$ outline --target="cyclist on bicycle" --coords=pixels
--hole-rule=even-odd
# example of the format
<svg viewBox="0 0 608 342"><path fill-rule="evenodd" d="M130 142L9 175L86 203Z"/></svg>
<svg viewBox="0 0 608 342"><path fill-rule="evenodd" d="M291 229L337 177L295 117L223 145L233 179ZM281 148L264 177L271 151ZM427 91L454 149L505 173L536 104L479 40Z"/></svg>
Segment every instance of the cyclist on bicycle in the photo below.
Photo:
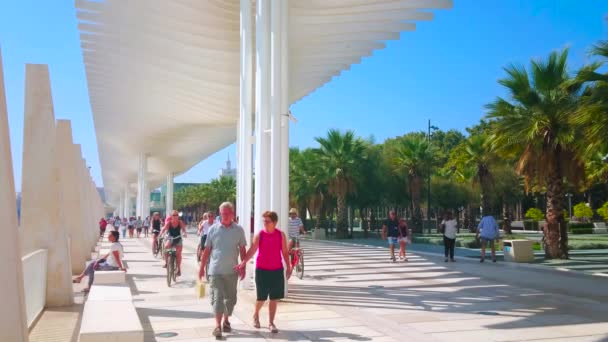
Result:
<svg viewBox="0 0 608 342"><path fill-rule="evenodd" d="M201 237L201 238L198 250L199 254L198 253L199 259L203 256L202 255L209 230L215 223L215 217L214 212L210 211L204 214L203 219L199 225L197 235Z"/></svg>
<svg viewBox="0 0 608 342"><path fill-rule="evenodd" d="M298 216L298 212L295 208L291 208L289 212L288 229L289 242L288 247L290 253L292 249L298 241L300 234L307 234L302 221Z"/></svg>
<svg viewBox="0 0 608 342"><path fill-rule="evenodd" d="M182 238L187 238L186 228L186 224L180 219L179 214L177 210L173 210L170 217L171 217L170 221L162 228L161 235L167 232L167 237L165 245L165 249L169 249L173 246L176 250L177 272L177 276L181 275L182 246ZM164 255L165 264L164 264L163 268L167 268L167 255Z"/></svg>
<svg viewBox="0 0 608 342"><path fill-rule="evenodd" d="M158 244L158 238L160 234L162 225L162 220L160 217L160 213L158 212L154 212L150 223L152 228L153 251L155 251Z"/></svg>

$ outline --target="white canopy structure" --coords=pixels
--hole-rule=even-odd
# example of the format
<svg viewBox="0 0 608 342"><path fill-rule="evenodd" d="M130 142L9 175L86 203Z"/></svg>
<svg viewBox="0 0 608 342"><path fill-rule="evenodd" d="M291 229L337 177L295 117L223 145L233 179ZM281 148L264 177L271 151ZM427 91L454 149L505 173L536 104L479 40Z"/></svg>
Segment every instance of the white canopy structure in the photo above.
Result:
<svg viewBox="0 0 608 342"><path fill-rule="evenodd" d="M259 163L280 158L285 163L288 140L286 114L289 105L302 98L385 45L385 41L399 39L401 31L414 31L416 21L433 19L432 10L452 7L452 0L102 0L76 0L77 15L103 173L103 179L109 203L120 204L128 200L128 193L136 182L139 190L159 186L171 175L183 173L211 154L239 139L240 156L238 160L240 194L251 194L250 181L240 178L252 173L245 164L251 165L253 136L257 139L255 155ZM283 171L267 177L283 184L282 195L275 200L267 199L259 205L282 202L280 209L285 210L287 170L283 164ZM256 135L250 124L255 111L257 132L270 133ZM262 180L255 186L273 186Z"/></svg>

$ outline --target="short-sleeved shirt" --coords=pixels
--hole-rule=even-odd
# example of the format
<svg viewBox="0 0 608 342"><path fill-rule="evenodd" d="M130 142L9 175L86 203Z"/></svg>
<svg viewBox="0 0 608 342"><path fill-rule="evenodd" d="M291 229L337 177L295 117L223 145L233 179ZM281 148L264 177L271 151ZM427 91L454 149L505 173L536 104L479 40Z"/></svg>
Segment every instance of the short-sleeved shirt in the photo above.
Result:
<svg viewBox="0 0 608 342"><path fill-rule="evenodd" d="M478 226L480 237L485 239L492 240L499 238L500 233L498 225L496 221L493 216L484 216L481 220Z"/></svg>
<svg viewBox="0 0 608 342"><path fill-rule="evenodd" d="M450 220L446 220L442 221L442 224L445 225L444 234L444 236L450 239L455 239L457 234L457 221L454 219Z"/></svg>
<svg viewBox="0 0 608 342"><path fill-rule="evenodd" d="M210 275L227 275L236 273L234 268L238 263L239 251L239 247L246 246L245 232L241 226L233 222L228 228L219 222L212 226L209 230L205 244L205 248L211 248L211 252L208 273Z"/></svg>
<svg viewBox="0 0 608 342"><path fill-rule="evenodd" d="M288 234L290 238L296 238L298 237L300 232L300 228L303 224L302 220L298 217L292 219L290 216L288 224Z"/></svg>
<svg viewBox="0 0 608 342"><path fill-rule="evenodd" d="M113 252L118 250L119 258L122 260L124 256L123 249L122 245L118 242L114 242L110 247L110 253L107 258L106 260L106 264L110 266L116 267L120 267L119 266L116 260L115 260Z"/></svg>
<svg viewBox="0 0 608 342"><path fill-rule="evenodd" d="M143 223L144 222L140 219L138 219L135 224L137 228L142 227Z"/></svg>
<svg viewBox="0 0 608 342"><path fill-rule="evenodd" d="M215 222L210 224L208 221L204 221L206 222L203 222L203 228L201 233L202 235L206 235L208 234L211 227L217 223Z"/></svg>
<svg viewBox="0 0 608 342"><path fill-rule="evenodd" d="M396 220L387 219L384 223L384 224L387 228L387 236L390 237L399 237L399 230L398 225L399 227L399 222L400 221Z"/></svg>

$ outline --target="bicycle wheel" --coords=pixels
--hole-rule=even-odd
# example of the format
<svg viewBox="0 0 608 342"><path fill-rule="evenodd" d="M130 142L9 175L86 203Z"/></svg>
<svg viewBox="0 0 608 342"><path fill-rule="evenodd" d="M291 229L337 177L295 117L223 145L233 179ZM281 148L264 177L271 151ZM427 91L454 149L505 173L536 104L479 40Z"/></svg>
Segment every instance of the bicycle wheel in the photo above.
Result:
<svg viewBox="0 0 608 342"><path fill-rule="evenodd" d="M158 242L154 243L153 242L153 246L152 251L153 255L155 258L158 257L159 250L158 246Z"/></svg>
<svg viewBox="0 0 608 342"><path fill-rule="evenodd" d="M175 254L173 254L173 271L172 276L174 284L177 280L177 274L178 270L177 265L177 258Z"/></svg>
<svg viewBox="0 0 608 342"><path fill-rule="evenodd" d="M297 251L299 255L298 259L298 263L296 266L296 274L299 279L303 279L304 273L304 254L302 250Z"/></svg>
<svg viewBox="0 0 608 342"><path fill-rule="evenodd" d="M175 258L173 254L169 253L168 257L167 258L167 283L168 287L170 287L173 276L174 258Z"/></svg>

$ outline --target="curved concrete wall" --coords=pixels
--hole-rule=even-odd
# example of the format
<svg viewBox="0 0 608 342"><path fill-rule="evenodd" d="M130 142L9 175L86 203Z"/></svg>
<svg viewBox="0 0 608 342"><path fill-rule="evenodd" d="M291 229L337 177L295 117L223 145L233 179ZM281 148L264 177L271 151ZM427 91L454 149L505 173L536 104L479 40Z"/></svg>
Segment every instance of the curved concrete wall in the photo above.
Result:
<svg viewBox="0 0 608 342"><path fill-rule="evenodd" d="M24 291L26 294L25 303L27 318L27 324L29 328L31 325L42 312L45 306L46 298L47 276L47 265L48 255L47 250L37 250L27 255L22 258L23 269Z"/></svg>

